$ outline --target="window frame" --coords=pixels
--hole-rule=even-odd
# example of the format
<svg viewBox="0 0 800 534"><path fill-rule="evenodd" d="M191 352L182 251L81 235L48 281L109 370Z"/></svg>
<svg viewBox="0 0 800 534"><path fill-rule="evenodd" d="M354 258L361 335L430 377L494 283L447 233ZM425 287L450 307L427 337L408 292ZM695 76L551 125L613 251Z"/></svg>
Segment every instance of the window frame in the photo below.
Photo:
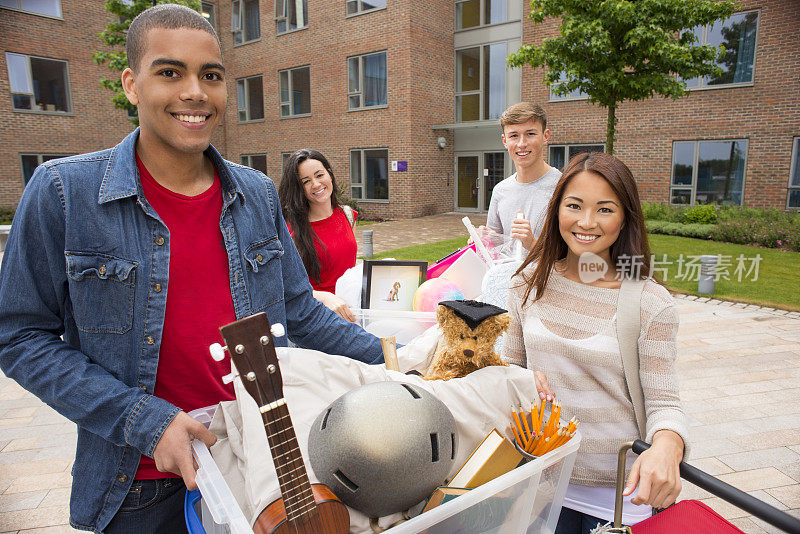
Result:
<svg viewBox="0 0 800 534"><path fill-rule="evenodd" d="M263 173L263 174L267 175L268 163L267 153L248 153L246 154L240 154L240 160L241 164L256 170ZM265 169L263 171L257 168L252 165L252 157L264 157L264 165ZM248 162L244 163L245 158Z"/></svg>
<svg viewBox="0 0 800 534"><path fill-rule="evenodd" d="M794 206L790 206L790 199L793 191L800 191L800 137L794 137L792 145L792 154L790 160L789 178L787 190L786 210L800 210L800 205ZM798 172L797 181L797 185L792 185L793 173L796 167Z"/></svg>
<svg viewBox="0 0 800 534"><path fill-rule="evenodd" d="M725 138L723 139L690 139L674 140L672 143L672 149L670 163L669 196L668 205L683 206L696 206L697 181L697 177L700 155L699 147L700 143L709 142L745 142L745 149L742 179L741 198L738 206L744 206L747 172L748 154L750 146L748 138ZM673 184L675 168L674 160L675 148L676 143L694 143L694 150L692 164L692 181L691 185L680 185L676 186ZM674 190L690 191L690 201L688 204L672 203ZM711 204L723 205L719 201Z"/></svg>
<svg viewBox="0 0 800 534"><path fill-rule="evenodd" d="M249 40L245 40L245 0L232 0L231 7L231 32L234 47L244 46L261 40L262 32L260 25L260 19L261 15L260 2L258 2L259 8L259 28L258 37ZM240 32L242 33L242 42L236 43L235 33ZM234 14L236 5L238 5L238 19L236 20L237 24L234 26Z"/></svg>
<svg viewBox="0 0 800 534"><path fill-rule="evenodd" d="M500 40L472 45L455 49L454 58L454 122L458 124L475 123L482 121L495 120L499 120L499 117L495 118L485 118L485 83L486 73L484 72L486 60L485 56L487 48L493 45L502 44L506 45L506 52L505 57L507 57L511 49L510 40ZM455 90L458 82L459 67L458 63L459 59L459 52L477 48L479 51L478 63L479 67L479 90L459 91ZM458 105L458 97L477 95L479 96L479 119L466 121L458 119L459 108ZM509 75L510 69L505 68L504 75L504 81L503 96L504 104L501 108L505 109L508 104L508 95Z"/></svg>
<svg viewBox="0 0 800 534"><path fill-rule="evenodd" d="M65 59L61 59L25 54L14 52L6 51L6 72L9 76L9 93L12 97L12 111L19 113L28 113L48 115L67 116L74 116L74 110L71 92L71 84L69 72L69 61ZM32 58L46 61L59 62L64 64L64 80L65 86L64 90L67 107L67 111L34 109L23 109L14 107L13 95L26 95L31 97L32 102L32 106L35 106L35 92L31 93L23 93L11 91L11 84L8 58L8 54L25 57L26 63L28 83L31 88L33 88L33 75L30 60Z"/></svg>
<svg viewBox="0 0 800 534"><path fill-rule="evenodd" d="M729 88L753 86L755 81L756 66L757 60L759 35L761 16L761 8L757 8L747 10L734 12L727 20L732 17L738 15L746 15L750 13L757 13L755 37L755 42L753 54L752 73L752 80L745 82L735 82L726 84L708 85L706 81L707 76L698 77L699 83L698 87L685 87L690 91L700 91ZM709 27L715 23L703 25L702 36L698 39L701 46L707 44L707 35ZM686 82L689 80L682 80ZM720 22L719 20L714 22Z"/></svg>
<svg viewBox="0 0 800 534"><path fill-rule="evenodd" d="M359 8L355 12L351 13L347 13L347 6L352 2L356 2L357 6L361 6L364 0L345 0L345 18L356 17L364 14L371 13L387 9L388 4L388 0L386 0L386 5L379 7L367 9L363 9Z"/></svg>
<svg viewBox="0 0 800 534"><path fill-rule="evenodd" d="M476 29L485 28L508 23L513 19L509 19L509 6L507 0L503 0L506 5L506 13L505 20L496 22L487 23L485 19L486 17L486 0L478 0L479 4L479 23L478 25L465 28L457 28L458 19L457 12L458 8L458 4L462 4L471 0L455 0L454 5L453 17L454 27L454 32L460 32L476 30Z"/></svg>
<svg viewBox="0 0 800 534"><path fill-rule="evenodd" d="M18 7L12 7L4 5L0 5L0 9L6 9L19 12L53 19L58 20L63 20L63 13L62 4L61 0L55 0L58 4L59 15L53 15L36 11L27 10L21 7L23 0L16 0Z"/></svg>
<svg viewBox="0 0 800 534"><path fill-rule="evenodd" d="M284 69L278 70L279 84L279 114L281 119L289 119L307 117L312 116L313 108L311 105L311 87L310 64ZM309 89L309 105L310 111L306 113L295 114L292 112L294 108L293 93L293 83L292 72L301 69L308 69ZM283 72L287 73L289 100L285 102L282 98L281 76ZM283 113L283 105L289 105L289 114L285 115Z"/></svg>
<svg viewBox="0 0 800 534"><path fill-rule="evenodd" d="M389 157L389 147L368 147L366 148L350 148L348 154L349 158L348 160L350 180L349 189L350 187L350 199L362 203L389 204L390 200L390 192L389 187L390 183L389 176L389 172L391 167ZM365 174L366 170L366 151L385 151L386 155L387 196L385 199L374 198L366 198L366 178ZM353 182L353 170L352 166L353 156L355 152L360 153L360 171L359 176L360 180L357 182ZM361 192L359 196L353 196L353 188L359 188Z"/></svg>
<svg viewBox="0 0 800 534"><path fill-rule="evenodd" d="M578 143L556 143L547 145L548 160L548 164L552 166L551 150L555 148L564 148L565 152L564 166L568 163L572 156L569 151L575 147L595 146L594 147L602 146L602 153L606 152L606 142L580 142Z"/></svg>
<svg viewBox="0 0 800 534"><path fill-rule="evenodd" d="M218 32L218 27L216 17L216 6L213 2L209 2L203 1L201 4L201 16L204 13L208 13L209 16L206 18L210 23L214 29L214 30ZM210 8L207 12L204 8L207 7L206 6Z"/></svg>
<svg viewBox="0 0 800 534"><path fill-rule="evenodd" d="M293 29L288 29L281 31L278 28L278 23L284 21L286 22L288 28L288 2L297 0L275 0L275 12L274 17L276 36L284 35L307 29L309 27L308 18L308 7L307 0L300 0L305 3L304 26L299 26ZM279 15L277 10L281 2L283 6L283 13Z"/></svg>
<svg viewBox="0 0 800 534"><path fill-rule="evenodd" d="M348 112L354 112L368 110L388 108L388 83L389 75L387 50L381 50L379 51L350 56L346 57L347 91L347 98ZM386 103L369 106L364 105L365 70L364 66L366 57L379 54L383 54L386 65L386 78L385 82L386 88ZM350 80L350 61L357 58L359 67L358 78L359 87L357 91L351 91L349 80ZM357 96L359 99L359 107L351 107L351 99Z"/></svg>
<svg viewBox="0 0 800 534"><path fill-rule="evenodd" d="M236 86L237 94L236 92L237 104L237 119L239 124L243 124L261 122L265 121L266 113L264 102L265 97L264 92L263 75L259 74L257 75L249 76L236 79ZM251 107L249 87L249 80L256 78L261 78L262 90L261 89L262 109L264 116L254 119L250 117L251 111ZM238 107L238 89L240 81L245 82L246 111L247 119L245 120L241 120L241 115L242 109Z"/></svg>
<svg viewBox="0 0 800 534"><path fill-rule="evenodd" d="M36 156L38 162L34 170L40 166L46 161L49 161L55 159L67 157L75 155L74 153L47 153L25 152L20 152L19 155L20 168L22 172L22 182L25 187L29 183L25 179L23 157L28 156ZM47 160L43 160L44 156L49 158Z"/></svg>

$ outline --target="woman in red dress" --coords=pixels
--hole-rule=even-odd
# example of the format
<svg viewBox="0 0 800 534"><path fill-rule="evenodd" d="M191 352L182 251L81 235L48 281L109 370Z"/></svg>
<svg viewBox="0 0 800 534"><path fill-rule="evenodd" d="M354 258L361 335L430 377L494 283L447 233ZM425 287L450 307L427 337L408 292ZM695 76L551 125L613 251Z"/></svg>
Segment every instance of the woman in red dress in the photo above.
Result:
<svg viewBox="0 0 800 534"><path fill-rule="evenodd" d="M336 282L341 275L356 264L357 245L353 230L357 213L348 206L340 205L335 178L328 160L318 150L302 149L293 153L286 162L279 190L279 195L285 220L304 264L314 291L314 297L346 320L355 321L354 316L346 302L334 294Z"/></svg>

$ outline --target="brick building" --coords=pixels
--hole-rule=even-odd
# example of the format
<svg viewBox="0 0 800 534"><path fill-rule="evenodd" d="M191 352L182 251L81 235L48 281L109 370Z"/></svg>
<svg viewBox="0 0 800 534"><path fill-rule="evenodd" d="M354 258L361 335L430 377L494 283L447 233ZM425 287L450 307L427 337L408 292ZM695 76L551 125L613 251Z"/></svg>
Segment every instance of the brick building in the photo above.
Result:
<svg viewBox="0 0 800 534"><path fill-rule="evenodd" d="M318 148L331 159L339 183L366 215L386 217L418 216L443 211L486 211L493 186L514 169L499 140L499 114L509 104L524 99L542 103L549 113L552 136L547 156L557 167L578 151L604 149L606 111L589 105L579 93L566 98L552 96L542 81L542 71L505 68L504 58L522 44L535 44L558 30L553 21L535 27L526 17L529 8L525 0L467 0L424 2L417 0L218 0L203 3L204 10L218 29L228 72L229 110L213 142L228 159L258 167L279 183L284 155L302 147ZM741 0L733 18L696 31L703 42L725 43L730 52L721 77L690 81L692 93L677 101L656 98L644 102L620 104L616 153L632 167L646 200L681 203L728 202L775 208L800 207L800 47L795 28L800 27L800 4L795 0ZM0 0L0 206L14 206L34 165L51 156L96 150L115 142L132 129L124 114L114 109L97 80L109 71L92 63L90 53L100 47L97 37L108 17L100 0Z"/></svg>

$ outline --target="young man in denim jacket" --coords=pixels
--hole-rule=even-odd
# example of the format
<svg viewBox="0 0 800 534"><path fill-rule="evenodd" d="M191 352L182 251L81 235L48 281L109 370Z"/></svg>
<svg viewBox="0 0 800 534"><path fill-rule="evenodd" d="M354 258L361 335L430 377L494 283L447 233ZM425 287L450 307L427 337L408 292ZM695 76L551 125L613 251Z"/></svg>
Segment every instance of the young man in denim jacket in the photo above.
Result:
<svg viewBox="0 0 800 534"><path fill-rule="evenodd" d="M185 487L195 488L195 472L190 446L193 437L212 445L216 437L184 412L234 397L232 387L219 381L230 369L229 359L216 364L208 354L207 345L220 340L218 326L264 310L272 323L286 324L290 338L299 345L371 362L381 362L380 341L318 303L283 219L274 184L261 173L223 160L210 143L212 131L226 110L226 84L218 38L208 22L190 9L167 3L145 11L131 23L127 46L129 65L122 76L125 93L138 108L140 127L111 150L50 161L38 168L20 200L0 273L0 364L5 373L79 425L71 504L71 525L96 532L185 532L182 509Z"/></svg>

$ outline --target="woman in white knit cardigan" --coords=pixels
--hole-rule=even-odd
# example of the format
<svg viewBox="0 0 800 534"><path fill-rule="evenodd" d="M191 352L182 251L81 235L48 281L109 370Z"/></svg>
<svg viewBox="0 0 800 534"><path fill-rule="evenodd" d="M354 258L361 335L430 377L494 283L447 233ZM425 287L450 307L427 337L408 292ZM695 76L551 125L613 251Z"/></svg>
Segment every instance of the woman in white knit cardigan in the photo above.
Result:
<svg viewBox="0 0 800 534"><path fill-rule="evenodd" d="M628 167L616 157L599 152L575 156L568 164L553 194L540 238L511 282L507 307L513 320L502 349L505 361L533 369L541 397L555 398L563 404L562 414L580 419L582 439L556 534L587 533L594 527L613 518L616 454L621 444L641 437L653 445L634 461L626 484L623 523L631 525L651 515L651 506L660 508L673 504L681 490L678 464L683 458L687 426L680 403L675 366L678 319L673 300L668 291L650 277L650 255L636 183ZM646 409L646 436L640 436L627 387L616 329L617 302L623 277L646 279L640 305L641 331L638 339L639 373Z"/></svg>

